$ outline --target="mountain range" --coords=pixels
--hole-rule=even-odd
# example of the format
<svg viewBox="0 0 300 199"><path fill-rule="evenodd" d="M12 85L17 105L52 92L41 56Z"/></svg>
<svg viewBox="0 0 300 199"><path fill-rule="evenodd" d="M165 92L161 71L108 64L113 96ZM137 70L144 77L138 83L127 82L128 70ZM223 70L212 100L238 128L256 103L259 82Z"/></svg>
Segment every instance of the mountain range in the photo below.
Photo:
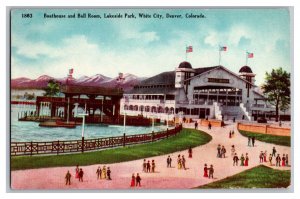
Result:
<svg viewBox="0 0 300 199"><path fill-rule="evenodd" d="M111 88L118 86L124 89L125 90L129 90L135 85L139 83L143 80L146 78L144 78L135 76L135 75L127 73L123 75L123 81L118 81L119 77L112 78L99 74L94 75L89 77L90 76L83 76L77 79L73 78L69 83L73 85L88 86L97 86ZM35 79L31 79L23 77L12 79L11 80L11 88L14 89L41 89L46 87L48 83L51 79L56 81L63 85L66 84L67 77L63 78L55 78L47 75L43 75Z"/></svg>

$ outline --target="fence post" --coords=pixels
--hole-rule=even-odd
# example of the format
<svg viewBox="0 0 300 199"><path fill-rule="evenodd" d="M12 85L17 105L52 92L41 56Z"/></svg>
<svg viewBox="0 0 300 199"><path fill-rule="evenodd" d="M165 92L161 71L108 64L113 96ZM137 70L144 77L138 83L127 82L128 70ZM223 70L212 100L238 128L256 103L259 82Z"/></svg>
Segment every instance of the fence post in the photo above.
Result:
<svg viewBox="0 0 300 199"><path fill-rule="evenodd" d="M126 143L126 134L124 132L123 137L123 147L125 147Z"/></svg>
<svg viewBox="0 0 300 199"><path fill-rule="evenodd" d="M84 151L84 137L82 137L82 154Z"/></svg>
<svg viewBox="0 0 300 199"><path fill-rule="evenodd" d="M153 130L151 135L152 143L154 140L154 132Z"/></svg>
<svg viewBox="0 0 300 199"><path fill-rule="evenodd" d="M166 135L167 133L167 139L169 136L169 132L167 127L166 133L167 131Z"/></svg>
<svg viewBox="0 0 300 199"><path fill-rule="evenodd" d="M58 139L57 150L57 156L59 153L59 141Z"/></svg>
<svg viewBox="0 0 300 199"><path fill-rule="evenodd" d="M268 125L266 125L265 128L265 134L267 134Z"/></svg>
<svg viewBox="0 0 300 199"><path fill-rule="evenodd" d="M30 149L31 155L32 157L33 148L32 150L33 146L32 142L31 140L31 145Z"/></svg>

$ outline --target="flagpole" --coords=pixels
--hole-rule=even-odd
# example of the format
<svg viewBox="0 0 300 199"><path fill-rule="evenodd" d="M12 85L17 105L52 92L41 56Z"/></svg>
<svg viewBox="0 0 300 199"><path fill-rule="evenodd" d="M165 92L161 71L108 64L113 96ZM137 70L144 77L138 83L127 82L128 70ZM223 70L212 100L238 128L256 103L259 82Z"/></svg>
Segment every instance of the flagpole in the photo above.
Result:
<svg viewBox="0 0 300 199"><path fill-rule="evenodd" d="M219 66L221 62L221 48L219 44Z"/></svg>
<svg viewBox="0 0 300 199"><path fill-rule="evenodd" d="M187 61L187 46L186 44L185 57L185 61Z"/></svg>
<svg viewBox="0 0 300 199"><path fill-rule="evenodd" d="M246 66L248 62L248 54L246 50Z"/></svg>

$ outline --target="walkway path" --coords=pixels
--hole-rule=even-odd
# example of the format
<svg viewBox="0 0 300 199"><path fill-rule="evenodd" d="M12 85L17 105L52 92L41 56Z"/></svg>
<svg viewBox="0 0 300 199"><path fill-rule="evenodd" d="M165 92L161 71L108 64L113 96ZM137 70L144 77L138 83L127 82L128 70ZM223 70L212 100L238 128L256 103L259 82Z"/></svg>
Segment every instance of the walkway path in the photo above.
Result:
<svg viewBox="0 0 300 199"><path fill-rule="evenodd" d="M156 165L156 173L142 173L142 166L143 160L138 160L107 165L111 168L112 174L112 180L97 180L96 175L96 171L99 165L83 166L84 176L83 183L74 178L75 172L75 167L63 167L51 168L33 169L16 171L12 171L11 176L11 187L14 189L187 189L210 183L233 175L259 165L259 155L260 151L266 151L269 155L274 145L279 154L289 154L290 158L290 147L279 146L258 141L257 140L254 147L247 147L248 142L247 138L238 133L235 124L229 124L225 128L215 127L208 131L207 127L199 127L199 129L208 133L213 137L212 141L205 145L193 148L193 159L188 158L188 154L187 150L166 155L149 158L147 160L155 159ZM235 145L236 151L239 157L242 154L248 153L250 160L248 167L232 166L233 163L230 150L232 145ZM203 178L203 169L205 162L209 165L213 164L215 170L214 179ZM142 187L134 188L130 188L131 177L132 173L140 173L142 180ZM177 170L177 154L184 155L187 161L186 164L187 170ZM226 158L216 158L218 144L224 145L227 151ZM72 177L70 186L66 186L64 176L69 169ZM166 160L168 155L171 155L173 168L166 168ZM229 140L228 135L229 131L235 129L235 136ZM290 170L292 167L274 167L274 168L283 170ZM186 124L185 127L189 128L193 128L193 124Z"/></svg>

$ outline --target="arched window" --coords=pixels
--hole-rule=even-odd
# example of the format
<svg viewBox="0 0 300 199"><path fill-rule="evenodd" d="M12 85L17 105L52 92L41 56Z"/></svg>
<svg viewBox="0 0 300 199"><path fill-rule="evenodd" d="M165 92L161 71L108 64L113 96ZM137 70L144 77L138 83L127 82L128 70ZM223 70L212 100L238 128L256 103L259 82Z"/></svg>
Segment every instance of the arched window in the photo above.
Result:
<svg viewBox="0 0 300 199"><path fill-rule="evenodd" d="M154 106L151 107L151 112L156 112L156 107Z"/></svg>
<svg viewBox="0 0 300 199"><path fill-rule="evenodd" d="M133 105L130 105L129 108L130 111L134 110L133 109Z"/></svg>
<svg viewBox="0 0 300 199"><path fill-rule="evenodd" d="M165 107L165 113L169 113L169 108L167 107Z"/></svg>
<svg viewBox="0 0 300 199"><path fill-rule="evenodd" d="M140 107L140 111L144 111L144 106L142 104Z"/></svg>

